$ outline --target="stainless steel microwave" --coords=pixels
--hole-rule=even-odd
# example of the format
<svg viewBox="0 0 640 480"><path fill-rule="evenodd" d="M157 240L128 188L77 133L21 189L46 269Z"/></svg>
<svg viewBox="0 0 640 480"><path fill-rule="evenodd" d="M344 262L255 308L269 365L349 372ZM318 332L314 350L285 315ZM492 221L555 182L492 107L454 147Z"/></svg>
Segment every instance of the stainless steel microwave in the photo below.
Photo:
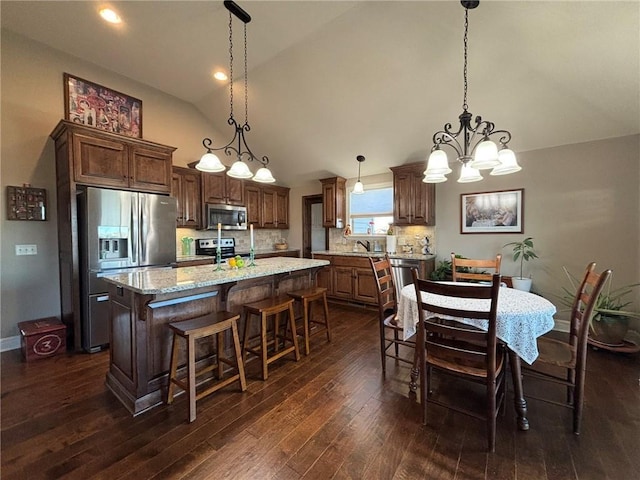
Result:
<svg viewBox="0 0 640 480"><path fill-rule="evenodd" d="M247 214L246 207L222 204L213 204L207 203L205 206L206 229L215 231L220 223L222 230L247 230Z"/></svg>

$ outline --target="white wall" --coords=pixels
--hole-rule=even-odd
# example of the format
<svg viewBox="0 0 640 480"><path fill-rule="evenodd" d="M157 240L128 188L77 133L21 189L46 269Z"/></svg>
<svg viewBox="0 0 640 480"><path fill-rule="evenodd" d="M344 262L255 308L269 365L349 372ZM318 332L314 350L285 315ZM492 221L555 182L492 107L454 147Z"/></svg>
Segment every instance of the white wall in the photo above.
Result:
<svg viewBox="0 0 640 480"><path fill-rule="evenodd" d="M139 98L143 103L143 135L145 139L176 147L173 158L174 164L184 166L203 155L202 138L206 136L219 136L192 105L130 80L3 30L1 34L1 179L2 192L0 203L2 218L0 223L1 281L0 337L4 338L18 335L17 323L26 320L59 315L59 295L55 162L53 142L48 136L64 115L63 86L63 72L67 72ZM6 219L6 186L25 184L48 190L48 220L44 222L10 221ZM37 244L39 255L16 257L15 244Z"/></svg>
<svg viewBox="0 0 640 480"><path fill-rule="evenodd" d="M470 184L458 184L455 180L457 171L449 175L450 180L437 186L437 232L439 260L453 251L470 257L483 256L489 257L498 252L503 252L503 275L516 275L517 267L511 259L511 249L501 249L505 243L531 236L540 258L530 262L525 268L532 273L534 290L554 300L552 294L559 294L562 285L568 285L561 267L565 266L580 277L589 261L597 261L597 270L612 268L614 286L640 282L640 135L632 136L519 153L518 157L523 169L520 173L493 178L486 174L483 181ZM460 195L467 193L511 189L524 188L524 234L460 234ZM635 302L638 307L640 289L636 289Z"/></svg>

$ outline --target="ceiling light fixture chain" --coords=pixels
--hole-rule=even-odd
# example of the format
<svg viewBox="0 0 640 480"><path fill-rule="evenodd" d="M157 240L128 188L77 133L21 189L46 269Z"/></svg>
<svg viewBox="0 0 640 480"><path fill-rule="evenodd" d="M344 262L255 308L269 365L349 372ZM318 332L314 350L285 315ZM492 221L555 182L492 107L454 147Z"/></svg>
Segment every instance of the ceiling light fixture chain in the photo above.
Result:
<svg viewBox="0 0 640 480"><path fill-rule="evenodd" d="M447 180L446 175L451 172L446 153L440 146L448 146L456 152L458 161L462 164L461 173L458 182L462 183L483 180L479 170L492 168L491 175L502 175L516 172L522 169L517 163L514 152L508 148L508 144L511 139L511 133L506 130L496 130L493 122L482 120L481 116L476 116L472 125L472 115L468 110L468 36L469 22L468 18L469 10L475 8L480 4L479 0L460 0L465 10L463 45L464 49L463 66L463 111L459 116L460 125L457 131L453 131L452 123L446 123L443 129L433 134L433 143L423 181L427 183L440 183ZM494 135L499 138L500 151L495 143L489 138ZM476 141L476 135L481 137Z"/></svg>
<svg viewBox="0 0 640 480"><path fill-rule="evenodd" d="M231 11L229 11L229 54L230 64L229 69L230 73L229 76L230 84L229 82L230 96L230 119L234 119L233 112L233 39L232 16Z"/></svg>
<svg viewBox="0 0 640 480"><path fill-rule="evenodd" d="M244 66L245 100L245 125L249 126L248 125L248 79L247 56L247 31L246 24L244 24Z"/></svg>
<svg viewBox="0 0 640 480"><path fill-rule="evenodd" d="M230 115L227 123L234 128L234 136L226 146L218 148L213 148L213 141L209 138L204 138L202 144L207 150L196 166L198 170L209 172L220 172L227 169L213 152L222 150L228 156L235 156L236 159L226 174L232 177L243 179L253 178L254 181L264 183L274 183L275 179L267 167L269 160L267 156L259 158L254 155L246 142L245 133L250 131L248 120L248 96L247 25L251 20L251 16L233 1L224 1L224 5L229 11L229 27L230 91ZM244 43L245 107L245 120L242 126L235 119L233 113L233 18L232 14L244 23ZM254 175L243 160L256 161L262 165ZM233 145L237 143L237 147Z"/></svg>
<svg viewBox="0 0 640 480"><path fill-rule="evenodd" d="M464 61L463 74L464 92L463 103L462 107L465 112L468 110L467 97L468 84L467 77L468 69L467 71L468 59L468 8L465 8L464 38Z"/></svg>

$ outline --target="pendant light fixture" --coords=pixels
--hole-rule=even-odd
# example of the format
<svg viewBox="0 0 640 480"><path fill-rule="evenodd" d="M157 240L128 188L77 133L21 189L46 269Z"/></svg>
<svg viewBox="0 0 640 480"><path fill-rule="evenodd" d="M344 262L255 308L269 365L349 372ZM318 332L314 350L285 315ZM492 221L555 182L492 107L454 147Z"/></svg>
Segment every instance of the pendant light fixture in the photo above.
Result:
<svg viewBox="0 0 640 480"><path fill-rule="evenodd" d="M354 186L353 189L352 193L356 194L360 194L364 193L364 187L361 181L360 176L360 171L361 163L365 161L365 157L361 155L359 155L355 158L358 162L358 177L357 181Z"/></svg>
<svg viewBox="0 0 640 480"><path fill-rule="evenodd" d="M478 181L484 179L478 170L492 168L491 175L502 175L516 172L522 169L517 162L514 152L506 146L511 139L511 133L505 130L496 130L494 123L484 120L478 115L474 121L475 125L472 125L472 115L468 110L467 100L468 20L468 11L479 6L479 0L473 1L460 0L465 10L464 35L464 67L463 71L464 87L463 111L459 117L460 125L459 129L454 132L450 123L445 124L444 129L435 133L433 137L434 144L429 159L423 182L428 183L440 183L448 180L445 176L453 171L449 167L447 155L441 146L449 146L456 152L458 161L462 164L460 177L457 182L464 183ZM501 147L499 151L495 142L489 138L494 135L498 138Z"/></svg>
<svg viewBox="0 0 640 480"><path fill-rule="evenodd" d="M196 165L196 169L206 172L220 172L227 169L213 152L223 150L225 155L235 157L235 161L227 172L229 176L241 179L253 178L254 181L264 183L274 183L275 179L268 168L269 160L267 156L263 156L261 159L255 156L248 146L245 137L245 133L250 131L248 120L248 91L247 58L247 25L251 20L251 16L233 1L224 1L224 5L229 12L229 46L230 64L229 75L230 97L230 115L227 123L235 129L234 136L226 146L218 148L213 148L213 141L209 138L205 138L202 143L207 151ZM244 68L245 98L245 117L244 124L240 125L234 117L233 106L233 15L244 23ZM254 175L250 170L245 160L250 162L255 160L262 165Z"/></svg>

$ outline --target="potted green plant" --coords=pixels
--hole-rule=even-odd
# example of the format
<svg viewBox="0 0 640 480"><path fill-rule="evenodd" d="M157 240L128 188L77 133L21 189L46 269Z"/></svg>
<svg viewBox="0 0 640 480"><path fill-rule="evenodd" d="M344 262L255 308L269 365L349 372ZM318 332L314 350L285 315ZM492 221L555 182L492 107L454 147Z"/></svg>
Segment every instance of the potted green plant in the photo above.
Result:
<svg viewBox="0 0 640 480"><path fill-rule="evenodd" d="M530 291L532 281L530 277L524 277L523 270L524 266L524 262L538 257L534 250L533 239L532 237L528 237L523 240L518 242L511 242L503 245L503 248L511 246L512 248L513 261L515 262L519 260L520 266L520 276L512 278L513 287L520 290Z"/></svg>
<svg viewBox="0 0 640 480"><path fill-rule="evenodd" d="M451 260L440 260L436 268L431 272L430 276L430 280L439 281L452 281L452 264ZM470 270L465 267L459 267L458 271L468 272ZM456 255L456 258L467 258L461 255Z"/></svg>
<svg viewBox="0 0 640 480"><path fill-rule="evenodd" d="M625 298L632 293L634 288L639 287L640 283L630 284L612 289L611 276L608 283L597 298L592 317L589 324L590 328L589 337L597 343L606 346L614 347L624 345L623 340L627 332L630 318L640 318L640 313L625 309L633 302ZM572 307L575 295L580 281L563 266L564 272L570 282L572 291L565 286L560 301L568 310Z"/></svg>

